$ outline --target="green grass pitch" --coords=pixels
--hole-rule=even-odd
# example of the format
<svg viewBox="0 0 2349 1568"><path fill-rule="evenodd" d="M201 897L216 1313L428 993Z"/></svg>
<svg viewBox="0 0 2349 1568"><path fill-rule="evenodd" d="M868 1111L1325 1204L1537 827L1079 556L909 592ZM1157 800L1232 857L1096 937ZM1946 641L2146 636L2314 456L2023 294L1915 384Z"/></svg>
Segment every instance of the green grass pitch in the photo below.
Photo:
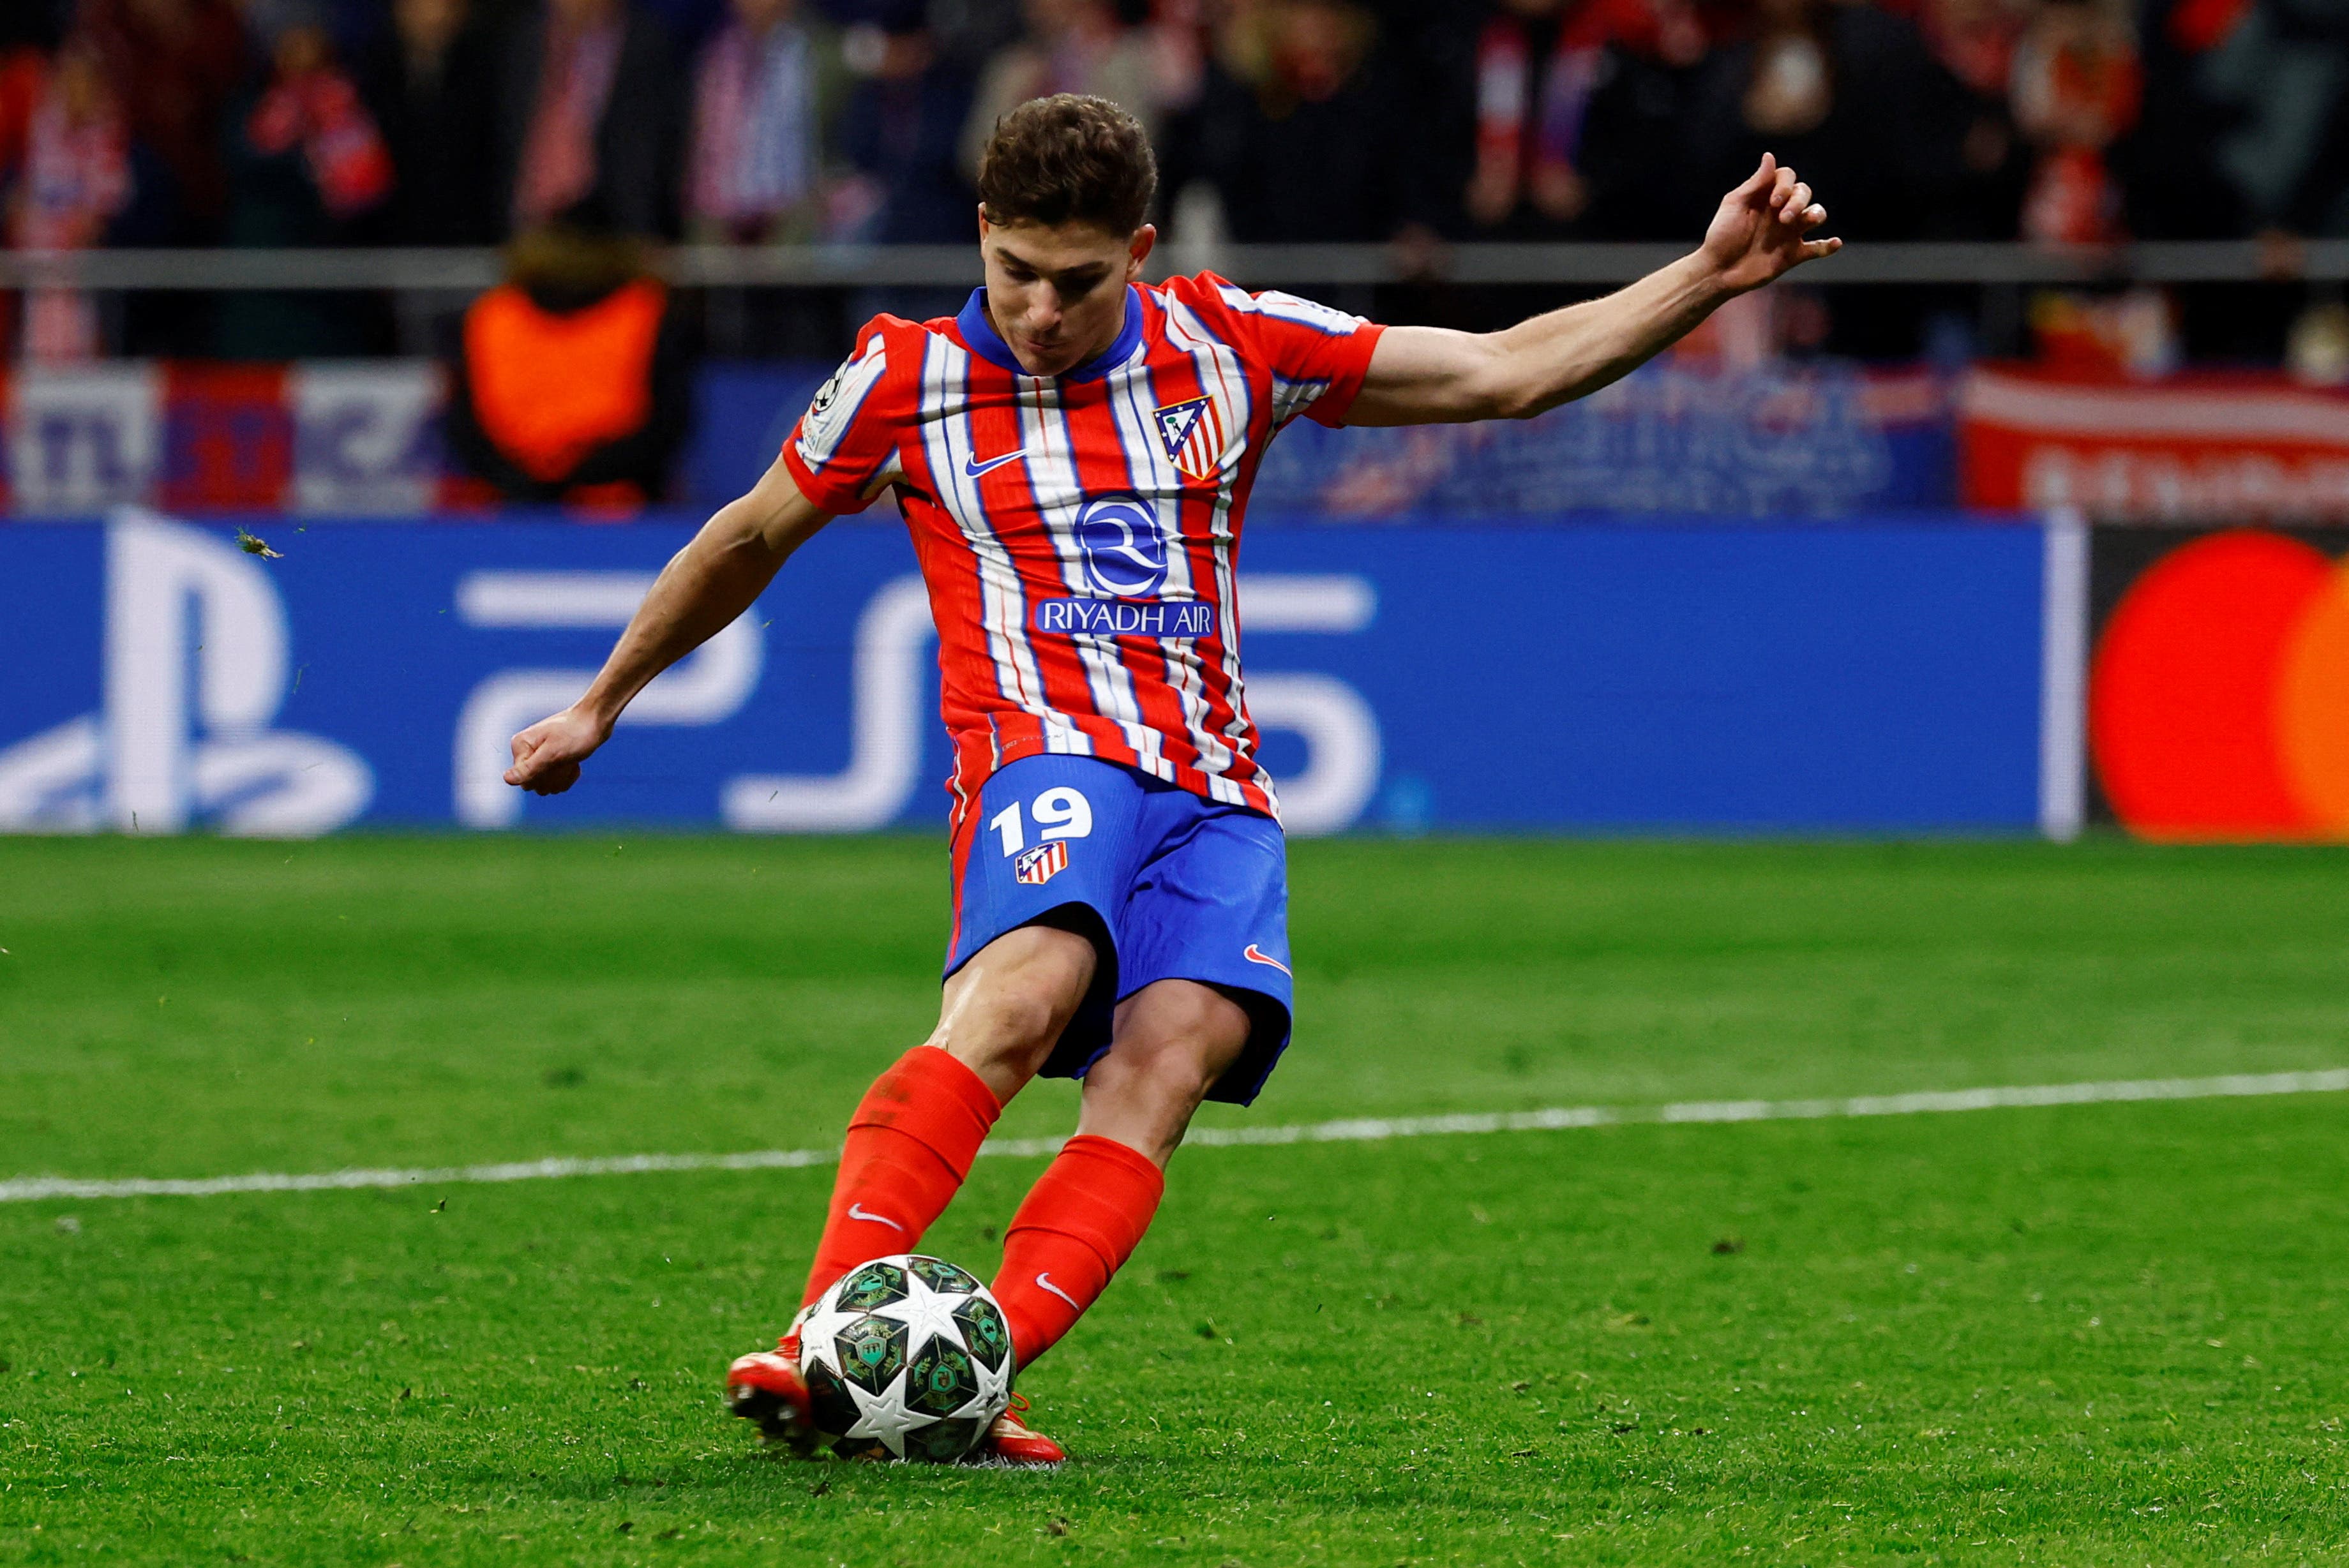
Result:
<svg viewBox="0 0 2349 1568"><path fill-rule="evenodd" d="M0 1563L2286 1563L2349 1562L2349 1390L2341 1364L2349 1295L2349 1097L2320 1095L1846 1120L1664 1126L1186 1151L1155 1231L1095 1314L1022 1384L1075 1460L1056 1474L792 1461L762 1455L716 1400L722 1365L782 1326L813 1241L829 1171L704 1172L359 1191L0 1204ZM865 1082L931 1023L945 913L942 854L930 841L792 842L621 836L548 840L0 841L0 1175L191 1176L586 1155L828 1147ZM1208 1124L2332 1068L2349 1064L2349 859L2333 851L2158 851L2131 846L1360 842L1295 846L1299 1037L1259 1107ZM1037 1161L987 1160L926 1247L984 1270ZM1066 1130L1073 1094L1041 1084L1006 1116L1011 1137Z"/></svg>

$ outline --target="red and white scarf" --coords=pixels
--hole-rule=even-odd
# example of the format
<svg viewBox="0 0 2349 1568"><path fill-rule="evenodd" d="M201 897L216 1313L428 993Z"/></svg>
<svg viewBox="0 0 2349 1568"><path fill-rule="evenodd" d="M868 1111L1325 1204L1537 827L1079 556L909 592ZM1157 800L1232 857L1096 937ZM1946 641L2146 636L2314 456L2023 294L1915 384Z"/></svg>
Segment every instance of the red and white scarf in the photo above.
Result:
<svg viewBox="0 0 2349 1568"><path fill-rule="evenodd" d="M265 91L246 122L246 139L263 154L276 157L300 145L324 205L335 218L349 218L375 205L388 192L394 177L391 159L375 123L347 77L328 69L275 82Z"/></svg>
<svg viewBox="0 0 2349 1568"><path fill-rule="evenodd" d="M614 22L576 33L549 22L536 99L523 149L514 200L514 217L523 227L550 219L588 193L595 183L595 134L614 82L622 39L621 25Z"/></svg>

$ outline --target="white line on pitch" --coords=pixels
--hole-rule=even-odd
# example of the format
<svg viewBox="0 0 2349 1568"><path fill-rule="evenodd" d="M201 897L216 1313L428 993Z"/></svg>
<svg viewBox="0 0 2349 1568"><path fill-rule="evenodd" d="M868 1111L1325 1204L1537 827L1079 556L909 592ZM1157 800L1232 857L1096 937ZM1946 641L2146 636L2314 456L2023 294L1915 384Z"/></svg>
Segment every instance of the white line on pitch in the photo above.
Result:
<svg viewBox="0 0 2349 1568"><path fill-rule="evenodd" d="M1511 1112L1338 1120L1284 1126L1194 1130L1185 1146L1218 1147L1383 1140L1444 1135L1550 1130L1627 1124L1716 1124L1762 1120L1863 1118L2120 1102L2297 1095L2349 1091L2349 1068L2303 1072L2000 1087L1837 1099L1680 1102L1651 1107L1569 1107ZM667 1154L562 1159L433 1168L359 1169L298 1174L264 1172L215 1178L87 1180L35 1176L0 1181L0 1202L154 1196L202 1196L516 1181L585 1176L804 1168L835 1162L836 1150L793 1150L718 1154ZM980 1153L998 1157L1042 1157L1058 1151L1061 1139L989 1140Z"/></svg>

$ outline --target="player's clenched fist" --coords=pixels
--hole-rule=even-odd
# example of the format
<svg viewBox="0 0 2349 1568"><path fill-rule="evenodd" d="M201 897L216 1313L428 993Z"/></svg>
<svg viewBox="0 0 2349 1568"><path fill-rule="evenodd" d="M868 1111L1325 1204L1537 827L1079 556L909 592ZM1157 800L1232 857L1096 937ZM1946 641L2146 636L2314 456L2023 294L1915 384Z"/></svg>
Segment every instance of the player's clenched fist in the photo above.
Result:
<svg viewBox="0 0 2349 1568"><path fill-rule="evenodd" d="M513 764L503 776L505 782L543 796L564 792L580 778L581 763L608 738L609 726L575 707L564 710L524 729L512 738Z"/></svg>
<svg viewBox="0 0 2349 1568"><path fill-rule="evenodd" d="M1774 156L1765 152L1755 173L1724 197L1707 231L1702 249L1724 287L1740 292L1764 285L1801 263L1834 254L1843 245L1839 238L1810 236L1826 221L1826 210L1792 168L1778 165Z"/></svg>

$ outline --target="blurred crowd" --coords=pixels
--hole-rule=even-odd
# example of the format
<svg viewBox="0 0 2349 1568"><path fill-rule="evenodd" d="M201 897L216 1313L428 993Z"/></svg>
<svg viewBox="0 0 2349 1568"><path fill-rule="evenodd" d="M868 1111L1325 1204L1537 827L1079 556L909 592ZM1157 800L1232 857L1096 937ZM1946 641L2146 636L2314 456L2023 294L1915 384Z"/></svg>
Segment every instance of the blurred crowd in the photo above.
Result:
<svg viewBox="0 0 2349 1568"><path fill-rule="evenodd" d="M1846 237L2098 240L2349 232L2349 0L11 0L0 23L0 179L13 246L494 244L554 222L664 240L957 242L971 234L974 161L996 115L1026 97L1071 89L1114 98L1150 124L1164 163L1162 224L1174 237L1259 242L1686 237L1767 147L1815 181ZM59 290L26 314L26 348L68 355L97 330L88 300Z"/></svg>

